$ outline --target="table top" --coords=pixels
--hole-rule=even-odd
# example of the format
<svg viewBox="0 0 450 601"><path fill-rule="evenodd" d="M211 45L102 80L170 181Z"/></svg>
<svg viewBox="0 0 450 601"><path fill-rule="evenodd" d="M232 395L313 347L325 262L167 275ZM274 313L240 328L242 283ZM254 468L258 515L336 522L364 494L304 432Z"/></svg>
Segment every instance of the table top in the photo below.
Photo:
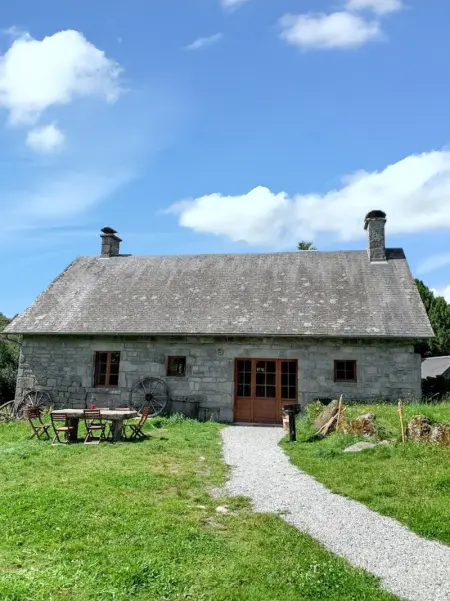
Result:
<svg viewBox="0 0 450 601"><path fill-rule="evenodd" d="M105 408L98 407L93 410L99 410L102 418L109 420L120 420L132 418L138 416L138 412L132 409L126 410L112 410ZM82 418L84 413L83 409L64 408L52 411L51 413L64 413L70 418Z"/></svg>

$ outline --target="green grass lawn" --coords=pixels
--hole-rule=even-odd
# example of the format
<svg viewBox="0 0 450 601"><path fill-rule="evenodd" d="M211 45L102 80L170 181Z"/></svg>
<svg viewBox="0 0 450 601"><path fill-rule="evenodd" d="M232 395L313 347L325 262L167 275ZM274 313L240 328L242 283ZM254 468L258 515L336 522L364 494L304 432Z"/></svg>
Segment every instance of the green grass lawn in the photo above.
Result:
<svg viewBox="0 0 450 601"><path fill-rule="evenodd" d="M382 446L355 454L342 453L343 449L362 438L336 433L321 441L305 442L311 433L310 423L306 417L299 420L299 442L295 444L281 443L295 464L324 484L333 491L360 501L378 512L394 517L422 536L440 540L450 545L450 447L420 443L401 444L400 424L396 405L348 405L345 412L346 419L370 412L377 414L377 422L385 428L388 437L395 441L392 446ZM424 414L438 422L450 422L450 404L428 405L429 404L405 406L406 424L413 415Z"/></svg>
<svg viewBox="0 0 450 601"><path fill-rule="evenodd" d="M160 420L162 427L153 431L153 437L141 443L102 444L98 446L77 445L52 447L48 442L27 441L28 429L24 424L0 425L0 600L5 601L49 601L60 600L83 601L167 600L224 601L320 601L388 601L396 598L380 590L376 579L328 552L309 537L300 533L276 516L254 514L244 499L212 499L210 489L224 485L227 470L221 460L220 426L213 423L200 424L192 421ZM216 506L226 504L230 510L228 515L216 514Z"/></svg>

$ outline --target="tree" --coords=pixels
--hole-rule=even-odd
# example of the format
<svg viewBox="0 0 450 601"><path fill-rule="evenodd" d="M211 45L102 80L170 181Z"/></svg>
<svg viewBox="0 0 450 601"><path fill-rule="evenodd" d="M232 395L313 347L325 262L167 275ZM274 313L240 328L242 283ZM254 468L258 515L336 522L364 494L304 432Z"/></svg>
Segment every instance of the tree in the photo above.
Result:
<svg viewBox="0 0 450 601"><path fill-rule="evenodd" d="M14 398L16 382L19 354L19 348L18 341L13 337L9 340L4 337L0 337L0 405ZM0 333L11 321L0 313Z"/></svg>
<svg viewBox="0 0 450 601"><path fill-rule="evenodd" d="M310 251L315 251L318 249L314 246L313 242L304 241L300 241L298 244L297 250L302 251L307 251L312 250Z"/></svg>
<svg viewBox="0 0 450 601"><path fill-rule="evenodd" d="M429 342L425 342L421 341L416 344L416 351L423 355L431 353L432 356L450 355L450 306L446 301L444 297L435 297L434 293L420 280L415 280L418 289L435 334L435 339Z"/></svg>

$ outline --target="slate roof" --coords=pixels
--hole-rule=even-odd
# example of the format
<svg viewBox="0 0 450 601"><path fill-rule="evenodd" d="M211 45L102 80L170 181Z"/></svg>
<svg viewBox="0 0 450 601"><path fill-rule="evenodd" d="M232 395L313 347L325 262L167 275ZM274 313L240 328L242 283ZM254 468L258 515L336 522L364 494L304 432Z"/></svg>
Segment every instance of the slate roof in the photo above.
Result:
<svg viewBox="0 0 450 601"><path fill-rule="evenodd" d="M290 336L432 338L433 333L402 250L388 250L388 260L383 263L370 263L367 251L331 252L310 251L264 254L227 254L221 255L82 257L75 260L26 311L15 319L6 331L11 333L34 334L129 334L165 335L170 334L286 335Z"/></svg>
<svg viewBox="0 0 450 601"><path fill-rule="evenodd" d="M422 361L421 368L421 378L434 377L444 375L446 371L450 370L450 356L444 356L440 357L433 357L427 358Z"/></svg>

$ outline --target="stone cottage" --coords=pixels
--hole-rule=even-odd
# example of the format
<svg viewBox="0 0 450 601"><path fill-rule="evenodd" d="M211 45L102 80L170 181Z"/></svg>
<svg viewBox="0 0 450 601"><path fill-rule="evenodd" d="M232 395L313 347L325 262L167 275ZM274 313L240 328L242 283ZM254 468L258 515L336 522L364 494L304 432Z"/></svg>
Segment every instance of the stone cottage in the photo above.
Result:
<svg viewBox="0 0 450 601"><path fill-rule="evenodd" d="M421 393L421 359L414 352L413 341L434 336L402 249L385 249L385 213L374 210L365 217L368 245L366 250L330 252L306 251L272 253L177 256L132 256L120 253L120 239L112 228L103 228L100 256L77 258L24 313L12 322L5 332L23 335L17 386L17 398L32 381L47 389L58 406L83 406L90 394L113 406L128 404L131 391L142 378L153 377L167 386L171 399L200 398L202 415L223 421L279 423L283 404L298 402L303 405L316 397L335 397L342 393L346 399L390 399L419 397Z"/></svg>

